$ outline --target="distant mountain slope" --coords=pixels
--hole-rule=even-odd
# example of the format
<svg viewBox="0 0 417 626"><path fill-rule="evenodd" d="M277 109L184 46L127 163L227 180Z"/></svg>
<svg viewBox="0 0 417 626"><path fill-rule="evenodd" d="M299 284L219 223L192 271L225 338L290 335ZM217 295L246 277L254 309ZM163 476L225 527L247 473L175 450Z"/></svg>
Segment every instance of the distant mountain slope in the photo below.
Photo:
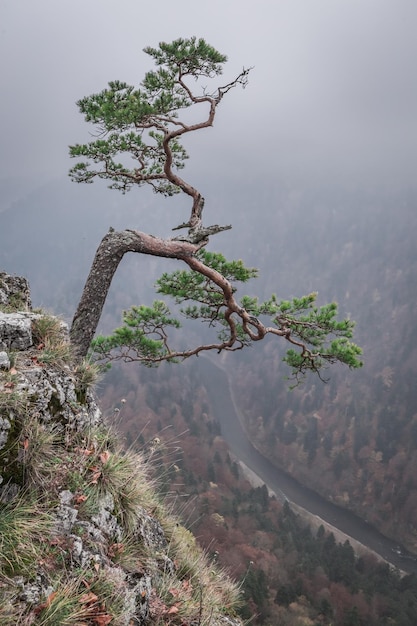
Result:
<svg viewBox="0 0 417 626"><path fill-rule="evenodd" d="M248 175L246 179L222 178L206 192L209 221L223 223L226 209L234 228L213 238L209 246L260 268L260 277L252 291L266 297L273 291L281 298L318 290L320 303L336 298L342 311L357 321L357 340L364 348L365 367L359 372L332 371L327 386L311 377L303 387L289 394L284 378L287 372L281 362L283 347L268 343L229 357L237 393L247 417L247 429L255 443L272 460L321 493L355 510L387 533L404 541L416 550L417 477L417 322L416 318L417 266L414 237L417 230L417 191L334 187L294 189L273 181L261 187ZM97 244L109 227L138 227L167 235L171 226L179 223L183 207L180 200L163 200L142 190L124 197L97 185L75 186L64 178L22 196L0 215L0 267L30 277L34 303L52 307L70 320ZM122 308L153 299L152 280L168 266L163 262L131 256L125 259L116 276L100 327L107 329L119 324ZM195 332L207 333L208 329L203 324Z"/></svg>

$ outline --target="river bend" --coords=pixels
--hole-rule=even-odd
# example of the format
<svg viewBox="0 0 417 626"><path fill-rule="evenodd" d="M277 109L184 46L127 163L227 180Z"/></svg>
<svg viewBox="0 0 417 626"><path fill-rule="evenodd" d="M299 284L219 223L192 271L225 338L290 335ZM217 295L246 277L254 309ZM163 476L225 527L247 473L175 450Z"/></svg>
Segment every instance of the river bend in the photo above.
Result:
<svg viewBox="0 0 417 626"><path fill-rule="evenodd" d="M213 413L221 427L221 432L232 453L260 478L277 496L282 501L286 499L320 518L370 549L395 566L408 573L417 573L417 559L402 546L381 534L378 530L353 513L334 504L325 499L312 490L304 486L282 470L276 467L255 449L242 428L233 400L229 382L226 373L207 358L203 357L196 360L195 366L198 370L208 391Z"/></svg>

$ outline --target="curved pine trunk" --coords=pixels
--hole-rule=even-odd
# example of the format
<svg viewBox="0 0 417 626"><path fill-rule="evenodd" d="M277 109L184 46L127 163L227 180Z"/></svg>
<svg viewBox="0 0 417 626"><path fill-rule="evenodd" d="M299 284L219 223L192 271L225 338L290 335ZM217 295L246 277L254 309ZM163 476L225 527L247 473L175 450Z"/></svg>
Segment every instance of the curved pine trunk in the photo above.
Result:
<svg viewBox="0 0 417 626"><path fill-rule="evenodd" d="M132 252L182 260L192 256L200 246L188 242L162 239L134 230L126 230L118 232L111 230L104 237L98 247L79 303L73 319L70 331L70 336L76 359L80 360L86 356L100 320L101 315L111 284L114 275L124 255L128 252Z"/></svg>

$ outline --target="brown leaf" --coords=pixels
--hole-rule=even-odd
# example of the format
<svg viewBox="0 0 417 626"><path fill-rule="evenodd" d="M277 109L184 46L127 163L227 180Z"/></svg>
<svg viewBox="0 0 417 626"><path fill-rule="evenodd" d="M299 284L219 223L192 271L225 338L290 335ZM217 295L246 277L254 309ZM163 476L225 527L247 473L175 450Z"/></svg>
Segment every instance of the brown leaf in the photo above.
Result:
<svg viewBox="0 0 417 626"><path fill-rule="evenodd" d="M107 450L103 452L99 455L100 461L101 459L102 464L105 464L109 459L111 455L111 453Z"/></svg>
<svg viewBox="0 0 417 626"><path fill-rule="evenodd" d="M92 592L90 590L90 592L83 594L79 600L79 603L84 604L92 604L98 601L98 596Z"/></svg>
<svg viewBox="0 0 417 626"><path fill-rule="evenodd" d="M84 494L79 494L74 497L74 503L76 504L80 504L84 502L88 499L88 496Z"/></svg>
<svg viewBox="0 0 417 626"><path fill-rule="evenodd" d="M34 611L37 615L43 611L45 609L49 607L55 597L57 593L56 591L55 591L50 594L49 595L44 603L40 604L36 607Z"/></svg>
<svg viewBox="0 0 417 626"><path fill-rule="evenodd" d="M89 456L93 454L94 452L94 450L92 449L82 449L78 448L77 450L83 454L85 456Z"/></svg>
<svg viewBox="0 0 417 626"><path fill-rule="evenodd" d="M122 554L125 548L124 544L122 543L115 543L110 545L108 551L108 556L113 557L117 555Z"/></svg>
<svg viewBox="0 0 417 626"><path fill-rule="evenodd" d="M90 482L90 484L97 484L99 479L101 475L101 473L102 472L98 471L94 473L92 478Z"/></svg>
<svg viewBox="0 0 417 626"><path fill-rule="evenodd" d="M93 474L90 484L97 484L98 480L100 477L102 473L99 467L97 466L92 466L88 468Z"/></svg>
<svg viewBox="0 0 417 626"><path fill-rule="evenodd" d="M167 615L177 614L179 611L179 610L178 606L174 604L174 605L171 606L167 612Z"/></svg>

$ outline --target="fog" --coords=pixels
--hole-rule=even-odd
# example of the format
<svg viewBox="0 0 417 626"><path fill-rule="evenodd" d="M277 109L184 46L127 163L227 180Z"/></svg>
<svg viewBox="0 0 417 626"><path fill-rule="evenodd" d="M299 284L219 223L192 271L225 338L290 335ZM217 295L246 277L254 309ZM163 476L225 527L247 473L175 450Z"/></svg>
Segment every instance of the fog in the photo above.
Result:
<svg viewBox="0 0 417 626"><path fill-rule="evenodd" d="M353 428L388 461L404 450L412 456L416 447L408 429L416 415L417 334L416 321L417 263L415 236L417 229L416 165L417 161L417 2L409 0L217 0L204 4L189 0L146 4L137 0L0 0L0 71L3 85L0 103L0 271L25 275L31 281L33 304L49 308L71 320L97 245L109 228L136 228L165 236L189 217L189 197L161 198L143 187L123 196L99 181L92 185L73 185L66 174L72 165L67 145L88 141L93 131L78 112L76 100L103 89L115 78L137 86L153 64L142 48L181 37L200 36L229 57L220 84L233 80L244 67L253 67L247 88L231 90L219 105L214 127L185 138L190 157L182 176L205 195L205 223L233 223L233 229L211 238L209 246L261 269L260 279L247 292L267 299L274 292L284 299L318 290L319 304L337 299L342 313L357 321L356 341L364 348L365 368L356 372L336 370L328 387L308 381L305 397L287 394L282 361L284 346L272 350L268 339L256 348L227 356L235 359L231 375L248 383L241 388L250 433L251 417L263 416L273 436L266 435L266 445L275 440L274 419L290 413L302 432L309 415L330 413L328 430L336 444ZM153 279L166 268L167 262L128 254L117 273L101 320L100 333L119 324L121 311L132 304L151 303ZM400 478L394 474L383 504L399 511L406 501L393 498ZM299 480L324 482L324 474L313 475L308 467ZM210 330L199 325L195 334L185 338L202 341ZM354 498L369 492L365 473ZM406 490L415 498L414 468ZM361 512L368 515L374 504L370 495ZM335 484L331 468L327 473L329 489ZM410 508L410 527L415 528L414 508ZM339 494L352 487L338 483ZM376 464L368 467L371 483Z"/></svg>
<svg viewBox="0 0 417 626"><path fill-rule="evenodd" d="M109 80L120 79L137 85L152 60L141 51L145 46L193 35L204 38L229 57L224 77L231 80L243 67L254 66L246 91L234 90L222 104L214 128L191 140L192 158L187 171L191 177L210 170L213 175L228 168L266 184L268 175L301 188L306 182L321 185L335 183L350 187L365 183L374 187L414 184L417 146L417 75L415 71L417 4L412 0L261 0L255 3L244 0L216 0L205 6L190 0L160 1L155 9L136 0L59 0L2 0L0 7L0 69L2 80L0 162L2 179L31 179L44 180L65 175L70 165L66 146L86 139L90 131L74 105L79 98L104 88Z"/></svg>
<svg viewBox="0 0 417 626"><path fill-rule="evenodd" d="M97 244L110 225L119 228L136 226L164 236L189 216L189 198L162 199L143 188L123 196L98 182L90 186L71 184L66 173L73 164L68 155L68 145L89 140L94 129L84 122L75 101L104 88L110 80L119 79L137 85L153 65L142 48L184 36L201 36L229 57L221 84L231 80L245 67L253 67L247 88L230 91L219 106L214 127L185 138L190 158L182 175L206 196L206 222L233 223L233 230L215 237L215 246L261 268L266 298L272 289L286 297L317 289L325 298L338 298L342 308L358 320L359 332L365 337L363 314L367 306L367 294L386 289L384 269L394 250L401 250L403 258L395 260L391 274L401 276L402 298L414 277L414 244L404 245L404 234L412 236L415 223L415 172L417 160L417 74L415 70L417 4L412 0L303 0L259 1L215 0L206 7L190 0L161 1L155 10L136 1L71 0L2 0L0 7L0 65L2 78L0 163L0 268L29 276L35 302L55 307L57 292L61 293L63 311L73 310ZM361 302L352 300L352 289L358 295L365 268L358 266L358 257L366 264L368 286L362 288ZM355 244L357 251L345 262L339 252ZM59 279L53 295L48 286Z"/></svg>

